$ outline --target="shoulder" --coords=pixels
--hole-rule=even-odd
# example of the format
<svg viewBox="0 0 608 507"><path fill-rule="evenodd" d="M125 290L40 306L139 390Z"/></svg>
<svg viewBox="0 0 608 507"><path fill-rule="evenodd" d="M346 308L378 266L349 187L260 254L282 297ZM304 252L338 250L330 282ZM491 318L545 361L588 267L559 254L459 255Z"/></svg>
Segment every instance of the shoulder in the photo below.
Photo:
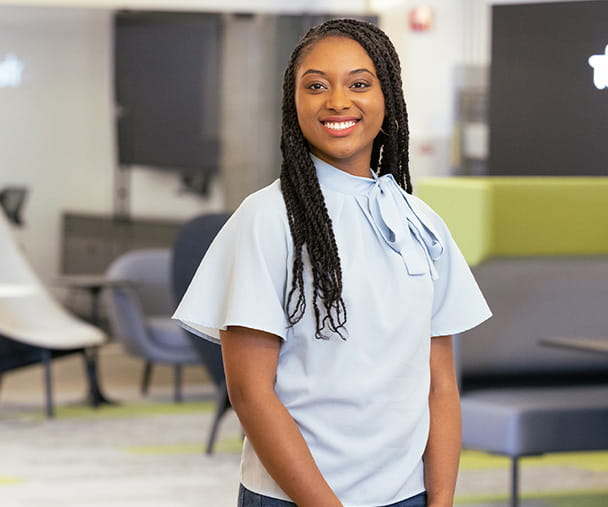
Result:
<svg viewBox="0 0 608 507"><path fill-rule="evenodd" d="M246 236L252 234L262 237L274 236L289 236L289 225L285 205L280 187L280 181L277 179L271 184L253 193L246 197L228 221L227 226L238 233Z"/></svg>
<svg viewBox="0 0 608 507"><path fill-rule="evenodd" d="M238 213L244 213L252 215L276 215L278 214L286 216L285 206L279 180L278 179L269 185L251 194L245 198L237 210Z"/></svg>

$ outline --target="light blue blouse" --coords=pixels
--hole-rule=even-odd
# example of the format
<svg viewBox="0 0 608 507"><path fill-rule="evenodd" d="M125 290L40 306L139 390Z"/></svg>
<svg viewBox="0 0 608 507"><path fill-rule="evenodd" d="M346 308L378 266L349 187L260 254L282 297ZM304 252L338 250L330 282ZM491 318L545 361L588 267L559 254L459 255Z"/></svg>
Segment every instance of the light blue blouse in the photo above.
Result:
<svg viewBox="0 0 608 507"><path fill-rule="evenodd" d="M292 285L293 246L279 180L248 197L221 230L203 260L174 316L187 328L211 340L219 340L219 330L234 324L261 330L280 336L282 342L274 390L298 425L324 477L346 507L362 507L391 504L424 491L422 459L429 431L429 411L428 406L430 337L459 333L479 324L492 315L464 259L441 218L421 200L404 192L390 175L366 178L353 176L312 157L332 223L342 266L343 296L347 311L346 341L332 335L326 340L315 339L310 263L305 253L306 312L301 320L290 328L286 316L287 297ZM242 457L241 480L248 489L274 498L289 499L267 473L246 439Z"/></svg>

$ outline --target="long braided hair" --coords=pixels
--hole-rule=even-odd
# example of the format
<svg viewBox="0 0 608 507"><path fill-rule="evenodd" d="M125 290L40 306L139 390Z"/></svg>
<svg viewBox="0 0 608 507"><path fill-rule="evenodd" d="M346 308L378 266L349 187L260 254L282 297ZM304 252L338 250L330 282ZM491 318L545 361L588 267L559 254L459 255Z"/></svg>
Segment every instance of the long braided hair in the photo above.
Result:
<svg viewBox="0 0 608 507"><path fill-rule="evenodd" d="M309 152L309 145L303 135L298 122L295 103L295 74L303 58L317 42L328 37L345 37L356 41L365 49L374 64L385 100L385 116L381 130L374 140L370 167L380 175L392 173L399 185L411 194L412 188L408 165L408 146L409 136L407 111L402 89L401 72L398 56L393 45L385 33L373 24L353 19L333 19L312 28L303 37L293 51L284 74L283 86L281 143L282 161L280 180L294 246L293 276L287 304L289 324L294 325L303 317L306 307L303 272L304 268L303 247L306 247L312 270L313 307L316 325L315 338L328 338L325 329L337 334L343 339L347 315L342 295L342 273L339 255L331 221Z"/></svg>

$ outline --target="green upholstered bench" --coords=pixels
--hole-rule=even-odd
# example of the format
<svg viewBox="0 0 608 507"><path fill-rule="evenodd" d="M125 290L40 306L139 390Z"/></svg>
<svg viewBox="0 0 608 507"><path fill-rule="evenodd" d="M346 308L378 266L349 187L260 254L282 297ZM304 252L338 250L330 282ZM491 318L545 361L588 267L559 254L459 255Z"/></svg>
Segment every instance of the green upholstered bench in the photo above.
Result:
<svg viewBox="0 0 608 507"><path fill-rule="evenodd" d="M518 459L523 456L554 452L608 449L608 356L540 346L539 341L545 338L568 336L608 337L608 178L573 178L503 177L468 178L459 177L423 180L416 185L416 192L444 218L472 268L494 314L489 321L455 339L461 385L464 446L508 456L513 460L511 505L518 505Z"/></svg>
<svg viewBox="0 0 608 507"><path fill-rule="evenodd" d="M444 218L468 262L473 266L488 258L501 256L588 255L608 254L608 178L598 177L455 177L451 178L428 178L417 183L415 193L424 200Z"/></svg>

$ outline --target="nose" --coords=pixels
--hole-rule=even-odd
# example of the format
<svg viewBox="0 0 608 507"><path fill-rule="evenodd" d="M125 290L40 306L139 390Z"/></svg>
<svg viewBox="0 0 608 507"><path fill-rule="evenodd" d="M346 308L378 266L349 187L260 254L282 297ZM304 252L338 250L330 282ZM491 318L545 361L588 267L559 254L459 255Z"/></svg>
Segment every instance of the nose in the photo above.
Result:
<svg viewBox="0 0 608 507"><path fill-rule="evenodd" d="M331 89L327 95L326 108L336 111L341 111L349 109L351 106L351 102L349 94L343 87L339 86Z"/></svg>

